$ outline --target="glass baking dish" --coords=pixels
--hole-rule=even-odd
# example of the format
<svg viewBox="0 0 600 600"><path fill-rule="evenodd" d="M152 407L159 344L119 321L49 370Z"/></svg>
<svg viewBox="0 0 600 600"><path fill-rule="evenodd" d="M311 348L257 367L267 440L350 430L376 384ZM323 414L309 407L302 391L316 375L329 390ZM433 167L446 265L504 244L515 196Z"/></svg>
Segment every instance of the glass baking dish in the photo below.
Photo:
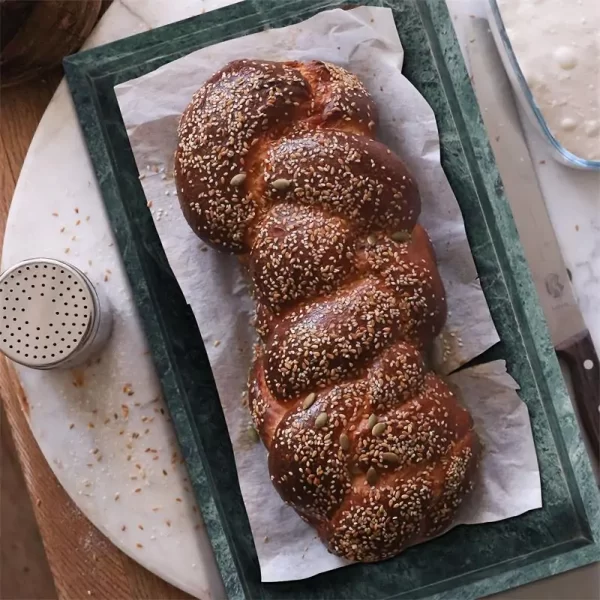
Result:
<svg viewBox="0 0 600 600"><path fill-rule="evenodd" d="M550 130L546 121L535 101L534 97L527 83L514 52L501 15L497 0L489 0L488 7L488 18L490 29L517 99L537 131L547 143L555 159L562 164L573 168L600 171L600 161L584 159L567 150L555 137Z"/></svg>

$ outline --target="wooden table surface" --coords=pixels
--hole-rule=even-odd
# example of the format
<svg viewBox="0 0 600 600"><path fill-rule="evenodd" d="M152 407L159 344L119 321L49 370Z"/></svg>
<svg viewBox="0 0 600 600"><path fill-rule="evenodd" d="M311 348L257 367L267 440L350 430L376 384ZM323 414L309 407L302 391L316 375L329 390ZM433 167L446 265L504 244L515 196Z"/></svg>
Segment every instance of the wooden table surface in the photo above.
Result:
<svg viewBox="0 0 600 600"><path fill-rule="evenodd" d="M29 428L23 408L26 401L15 372L3 357L0 361L0 394L23 472L43 541L58 597L73 600L90 597L112 599L160 599L191 598L187 594L173 587L140 566L121 552L92 525L69 498L52 473ZM56 70L43 77L18 86L2 89L0 95L0 248L3 243L6 221L15 186L29 145L45 109L62 77L60 70Z"/></svg>

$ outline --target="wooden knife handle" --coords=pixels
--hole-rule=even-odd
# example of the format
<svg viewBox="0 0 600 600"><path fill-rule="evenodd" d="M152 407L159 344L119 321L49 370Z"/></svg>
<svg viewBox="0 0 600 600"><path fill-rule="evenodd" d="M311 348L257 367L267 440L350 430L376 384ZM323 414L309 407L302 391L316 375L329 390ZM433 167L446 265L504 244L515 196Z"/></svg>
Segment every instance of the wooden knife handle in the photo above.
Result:
<svg viewBox="0 0 600 600"><path fill-rule="evenodd" d="M594 348L589 332L582 336L568 340L556 348L558 356L563 359L569 369L572 380L574 395L574 400L577 406L584 429L596 453L600 447L600 362Z"/></svg>

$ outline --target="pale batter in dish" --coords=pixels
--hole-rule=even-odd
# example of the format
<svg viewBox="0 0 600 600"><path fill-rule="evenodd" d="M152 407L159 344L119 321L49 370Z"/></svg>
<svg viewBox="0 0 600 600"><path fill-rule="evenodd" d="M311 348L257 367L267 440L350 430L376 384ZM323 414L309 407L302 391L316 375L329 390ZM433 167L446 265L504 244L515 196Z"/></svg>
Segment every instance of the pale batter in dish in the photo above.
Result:
<svg viewBox="0 0 600 600"><path fill-rule="evenodd" d="M579 157L590 160L600 160L600 2L596 0L498 0L500 11L514 52L536 102L554 137L569 151Z"/></svg>

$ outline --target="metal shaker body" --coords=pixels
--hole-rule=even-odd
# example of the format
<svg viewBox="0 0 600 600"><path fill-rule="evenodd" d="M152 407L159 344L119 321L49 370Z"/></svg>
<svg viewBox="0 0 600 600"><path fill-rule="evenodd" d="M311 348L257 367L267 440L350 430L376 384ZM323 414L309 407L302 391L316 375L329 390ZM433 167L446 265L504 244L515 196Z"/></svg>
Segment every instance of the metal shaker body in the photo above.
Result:
<svg viewBox="0 0 600 600"><path fill-rule="evenodd" d="M100 289L96 289L86 275L75 266L55 259L35 258L16 264L0 276L0 351L12 360L28 367L40 369L71 368L80 365L99 351L110 336L112 325L112 311L107 298Z"/></svg>

